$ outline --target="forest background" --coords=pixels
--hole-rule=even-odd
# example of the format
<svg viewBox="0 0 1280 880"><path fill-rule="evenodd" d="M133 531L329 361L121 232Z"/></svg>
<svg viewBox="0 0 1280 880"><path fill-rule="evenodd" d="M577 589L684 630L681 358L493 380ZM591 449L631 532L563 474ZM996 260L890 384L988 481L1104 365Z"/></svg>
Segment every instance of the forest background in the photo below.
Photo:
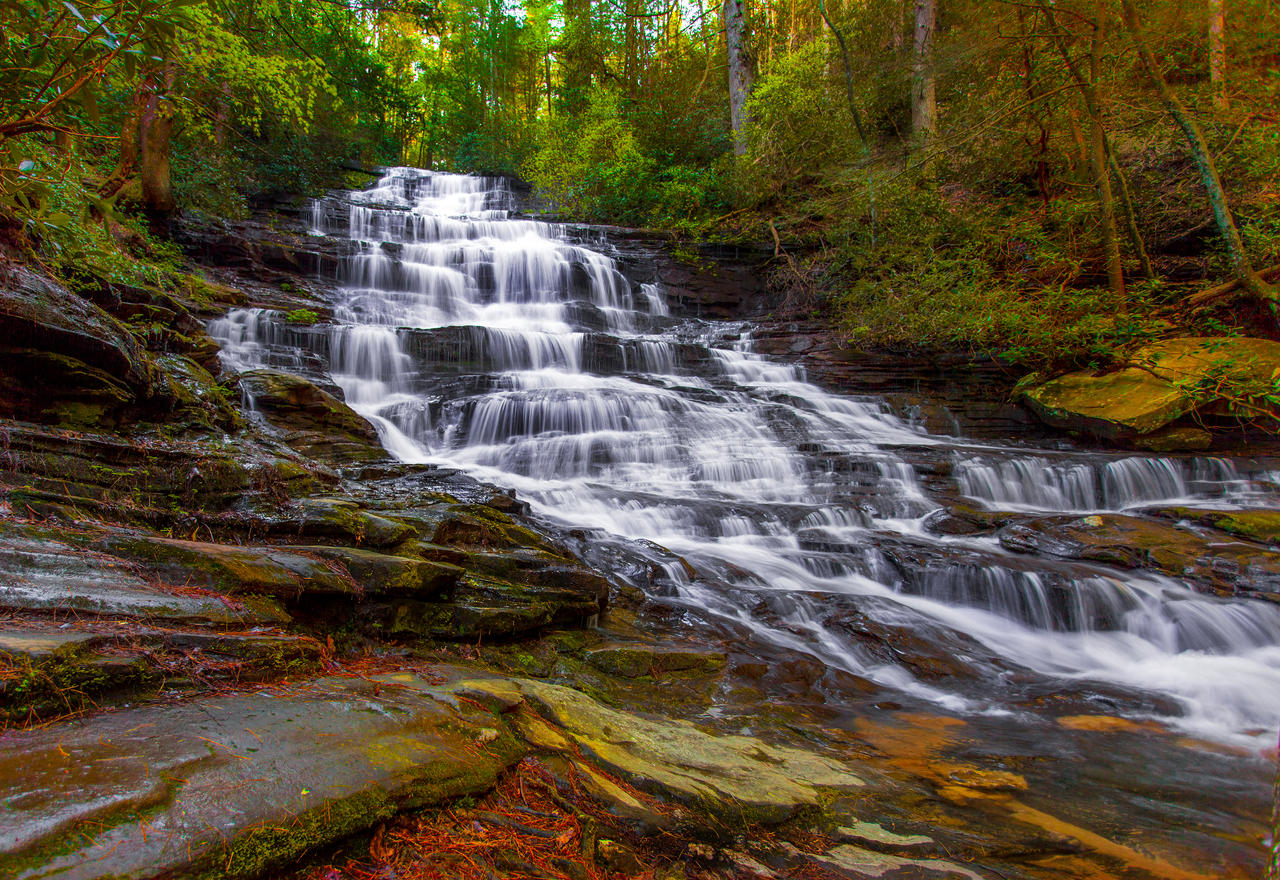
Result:
<svg viewBox="0 0 1280 880"><path fill-rule="evenodd" d="M853 345L900 350L957 350L1026 367L1106 366L1127 349L1173 328L1205 334L1274 333L1280 257L1280 8L1269 0L727 0L718 6L699 0L112 0L6 0L0 7L0 245L10 257L37 261L70 282L86 273L131 284L182 285L181 258L162 232L174 212L236 219L283 196L364 183L359 168L393 163L517 177L531 184L542 205L564 218L667 229L681 240L765 243L788 313L826 321Z"/></svg>

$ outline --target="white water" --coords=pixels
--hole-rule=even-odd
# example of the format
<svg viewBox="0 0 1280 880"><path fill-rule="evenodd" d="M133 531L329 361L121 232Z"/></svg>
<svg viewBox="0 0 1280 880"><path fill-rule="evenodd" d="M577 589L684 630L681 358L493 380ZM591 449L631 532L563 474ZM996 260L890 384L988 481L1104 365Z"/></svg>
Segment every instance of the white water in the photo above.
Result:
<svg viewBox="0 0 1280 880"><path fill-rule="evenodd" d="M294 369L320 354L352 407L376 424L389 451L402 460L445 463L518 491L542 515L591 532L600 540L644 539L631 550L649 557L655 580L638 584L700 614L738 622L759 638L954 710L1002 712L1008 692L993 671L987 683L924 681L845 634L840 615L855 609L882 624L942 634L942 655L978 646L1001 663L1061 681L1080 680L1153 692L1177 700L1185 714L1172 722L1209 737L1267 747L1280 711L1280 608L1260 601L1228 601L1199 594L1171 579L1007 554L991 539L942 539L926 534L921 519L938 507L896 451L908 447L954 463L957 488L981 505L1032 512L1119 510L1156 503L1264 506L1275 503L1264 477L1245 478L1230 461L1044 454L972 445L928 434L893 416L885 402L832 395L806 383L800 369L754 355L742 326L671 318L660 287L630 284L607 254L570 243L559 226L507 218L510 197L496 181L394 168L374 189L349 195L347 233L356 243L332 326L322 339L292 332L274 312L239 310L211 324L229 366ZM700 573L694 580L661 547L687 558ZM325 235L328 210L316 207L312 232Z"/></svg>

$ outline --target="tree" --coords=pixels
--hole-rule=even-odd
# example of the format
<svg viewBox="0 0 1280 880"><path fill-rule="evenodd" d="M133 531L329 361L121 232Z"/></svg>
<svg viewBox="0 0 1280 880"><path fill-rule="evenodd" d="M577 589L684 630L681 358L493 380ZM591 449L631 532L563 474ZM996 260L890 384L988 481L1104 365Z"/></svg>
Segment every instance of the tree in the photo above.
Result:
<svg viewBox="0 0 1280 880"><path fill-rule="evenodd" d="M1226 88L1225 4L1225 0L1208 0L1209 73L1212 92L1212 99L1215 110L1222 111L1227 109L1228 104Z"/></svg>
<svg viewBox="0 0 1280 880"><path fill-rule="evenodd" d="M912 98L912 134L920 144L926 142L936 135L937 125L936 84L933 55L937 17L937 0L916 0L914 22Z"/></svg>
<svg viewBox="0 0 1280 880"><path fill-rule="evenodd" d="M832 21L827 12L824 0L819 0L818 6L821 17L829 29L836 38L841 56L846 88L846 97L849 113L858 133L859 139L865 143L866 135L854 97L854 81L849 53L843 34Z"/></svg>
<svg viewBox="0 0 1280 880"><path fill-rule="evenodd" d="M1088 58L1088 72L1086 77L1070 54L1066 35L1057 20L1051 2L1041 0L1041 8L1046 18L1054 44L1081 96L1089 118L1090 126L1089 142L1085 149L1091 169L1098 198L1102 237L1107 269L1109 287L1124 303L1125 285L1117 232L1115 202L1111 182L1111 170L1102 103L1098 89L1101 61L1101 49L1105 35L1106 15L1101 10L1092 22L1093 30Z"/></svg>
<svg viewBox="0 0 1280 880"><path fill-rule="evenodd" d="M734 148L735 155L744 155L747 150L745 127L747 119L747 101L753 82L752 60L746 44L747 35L744 6L746 0L724 0L723 12L726 40L729 98Z"/></svg>
<svg viewBox="0 0 1280 880"><path fill-rule="evenodd" d="M1121 0L1122 18L1136 49L1143 68L1152 82L1161 103L1184 135L1206 191L1214 218L1228 253L1228 259L1237 281L1249 293L1255 297L1275 302L1280 297L1280 293L1258 275L1248 256L1234 219L1213 157L1201 128L1170 88L1144 36L1133 0Z"/></svg>

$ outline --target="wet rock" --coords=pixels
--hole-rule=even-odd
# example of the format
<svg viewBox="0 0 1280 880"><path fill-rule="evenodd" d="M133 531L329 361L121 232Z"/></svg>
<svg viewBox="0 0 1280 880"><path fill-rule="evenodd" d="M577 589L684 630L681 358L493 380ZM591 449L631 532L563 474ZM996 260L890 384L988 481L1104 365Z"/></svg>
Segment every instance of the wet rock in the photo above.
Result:
<svg viewBox="0 0 1280 880"><path fill-rule="evenodd" d="M603 611L607 604L609 584L603 577L587 570L564 567L531 572L528 578L517 582L469 572L458 581L447 602L433 603L398 603L384 609L387 631L397 636L424 636L432 638L474 640L490 637L506 638L535 631L549 626L581 624Z"/></svg>
<svg viewBox="0 0 1280 880"><path fill-rule="evenodd" d="M1150 511L1158 516L1171 519L1190 522L1263 544L1280 545L1280 511L1270 510L1211 510L1196 508L1175 507Z"/></svg>
<svg viewBox="0 0 1280 880"><path fill-rule="evenodd" d="M133 625L123 628L117 617L110 627L94 627L91 621L76 622L80 629L63 630L44 618L31 618L0 632L0 666L8 673L0 677L0 725L40 720L153 694L162 686L170 691L207 688L213 682L249 682L302 673L313 669L321 652L318 641L279 633L225 633L204 629L150 628Z"/></svg>
<svg viewBox="0 0 1280 880"><path fill-rule="evenodd" d="M133 442L129 437L108 434L62 431L18 423L5 424L6 459L10 469L21 475L24 485L13 491L42 493L50 501L74 507L84 501L114 505L109 517L126 521L136 514L148 515L166 510L171 519L175 502L189 508L220 509L255 491L255 484L268 474L273 484L287 493L300 492L315 488L316 476L296 463L262 458L251 468L250 449L235 456L222 447L186 442Z"/></svg>
<svg viewBox="0 0 1280 880"><path fill-rule="evenodd" d="M385 594L405 594L420 598L453 589L464 570L450 564L383 554L362 549L324 546L302 547L298 551L338 562L356 584L362 596Z"/></svg>
<svg viewBox="0 0 1280 880"><path fill-rule="evenodd" d="M1154 432L1135 438L1131 442L1134 447L1158 453L1185 451L1206 451L1213 445L1213 435L1207 431L1193 426L1170 426Z"/></svg>
<svg viewBox="0 0 1280 880"><path fill-rule="evenodd" d="M289 550L267 547L244 547L130 534L110 534L99 540L96 546L100 549L138 561L141 565L172 582L218 589L233 594L263 594L295 601L304 593L353 595L358 589L354 581L321 559Z"/></svg>
<svg viewBox="0 0 1280 880"><path fill-rule="evenodd" d="M412 526L394 519L383 517L363 509L355 502L343 498L318 497L302 499L283 511L271 511L259 517L247 518L245 524L247 528L275 535L325 539L377 548L395 547L417 536L417 531Z"/></svg>
<svg viewBox="0 0 1280 880"><path fill-rule="evenodd" d="M289 617L269 603L250 601L227 602L223 598L189 590L168 590L155 586L132 573L123 560L112 555L88 552L52 539L37 529L0 523L0 608L54 612L64 611L147 619L196 620L229 625L287 621Z"/></svg>
<svg viewBox="0 0 1280 880"><path fill-rule="evenodd" d="M608 770L622 776L637 787L672 798L735 825L748 822L777 823L818 806L823 789L850 790L865 784L842 764L825 756L795 748L772 745L750 737L709 735L686 721L657 720L606 707L586 695L565 687L522 679L515 681L526 702L580 750ZM494 689L499 693L509 693L509 684L492 686L484 679L472 679L458 684L473 692Z"/></svg>
<svg viewBox="0 0 1280 880"><path fill-rule="evenodd" d="M905 617L899 613L883 613L882 601L868 597L859 600L856 606L841 604L831 609L823 618L823 625L848 639L858 652L872 662L905 666L924 680L973 680L997 674L1008 666L976 640L940 625L924 615Z"/></svg>
<svg viewBox="0 0 1280 880"><path fill-rule="evenodd" d="M1273 596L1280 595L1280 557L1263 547L1240 541L1216 542L1168 523L1115 513L1081 517L1063 516L1038 518L1008 525L997 534L1001 544L1012 551L1092 561L1129 569L1148 569L1179 578L1186 578L1204 587L1227 594L1242 592Z"/></svg>
<svg viewBox="0 0 1280 880"><path fill-rule="evenodd" d="M308 380L290 374L267 370L255 370L240 374L240 386L253 401L253 405L271 424L285 432L285 442L300 452L318 458L344 461L371 461L387 457L385 451L379 446L377 433L372 426L343 402Z"/></svg>
<svg viewBox="0 0 1280 880"><path fill-rule="evenodd" d="M835 869L844 876L865 880L890 876L908 876L922 880L954 880L959 877L971 880L986 880L984 875L954 862L940 859L909 858L875 851L847 844L836 847L820 855L809 855L808 859L824 867Z"/></svg>
<svg viewBox="0 0 1280 880"><path fill-rule="evenodd" d="M71 880L169 875L247 878L271 874L309 851L366 829L398 812L485 790L523 753L509 733L477 748L477 730L494 722L492 715L470 716L427 697L425 684L409 674L372 680L336 679L313 682L303 691L278 690L175 703L94 716L76 726L7 733L0 754L0 801L6 807L0 831L0 874L23 880L54 876Z"/></svg>
<svg viewBox="0 0 1280 880"><path fill-rule="evenodd" d="M565 549L552 541L547 536L519 523L510 515L490 506L479 504L448 505L440 509L406 511L401 518L419 525L421 532L432 544L483 549L494 548L498 549L517 548L527 551L539 551L562 558L566 556Z"/></svg>
<svg viewBox="0 0 1280 880"><path fill-rule="evenodd" d="M856 821L851 824L838 827L835 833L842 841L873 849L896 851L926 847L935 844L934 839L926 835L918 834L899 834L884 828L877 823Z"/></svg>
<svg viewBox="0 0 1280 880"><path fill-rule="evenodd" d="M927 518L924 523L929 530L942 535L955 536L985 534L993 532L1008 522L1015 515L1006 513L982 510L965 505L956 504L948 508L943 508Z"/></svg>
<svg viewBox="0 0 1280 880"><path fill-rule="evenodd" d="M391 556L361 549L324 546L291 546L286 548L263 546L236 546L135 535L109 535L98 541L98 547L138 560L142 565L175 582L216 588L233 595L262 594L296 602L306 594L359 596L403 593L426 596L453 586L461 571L454 566L419 559Z"/></svg>

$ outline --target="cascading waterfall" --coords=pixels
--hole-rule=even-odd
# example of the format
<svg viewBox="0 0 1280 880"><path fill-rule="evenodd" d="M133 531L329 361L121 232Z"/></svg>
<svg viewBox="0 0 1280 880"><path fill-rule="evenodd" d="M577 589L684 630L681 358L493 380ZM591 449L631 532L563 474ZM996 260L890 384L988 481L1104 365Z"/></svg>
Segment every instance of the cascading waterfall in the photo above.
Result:
<svg viewBox="0 0 1280 880"><path fill-rule="evenodd" d="M373 189L347 195L347 228L331 220L337 199L318 204L309 221L313 232L352 238L343 291L327 333L297 334L274 313L242 309L211 323L229 368L292 367L319 357L351 406L376 425L389 451L403 460L445 463L517 491L541 514L646 557L655 577L640 585L698 613L736 622L760 639L955 710L1003 712L1001 682L926 681L848 636L849 613L939 636L940 653L978 644L999 664L1052 680L1094 682L1152 692L1177 700L1184 715L1174 722L1205 735L1249 743L1280 714L1280 607L1205 596L1170 578L1008 553L990 538L940 538L925 532L923 519L938 508L905 453L909 449L952 463L958 492L989 508L1038 512L1120 510L1153 503L1274 506L1265 475L1243 476L1229 460L1043 453L974 445L928 433L894 416L884 401L831 395L806 382L800 369L754 355L744 326L672 317L660 287L630 284L606 253L571 242L566 228L508 216L514 200L498 180L393 168ZM691 562L699 576L691 578L672 553Z"/></svg>

